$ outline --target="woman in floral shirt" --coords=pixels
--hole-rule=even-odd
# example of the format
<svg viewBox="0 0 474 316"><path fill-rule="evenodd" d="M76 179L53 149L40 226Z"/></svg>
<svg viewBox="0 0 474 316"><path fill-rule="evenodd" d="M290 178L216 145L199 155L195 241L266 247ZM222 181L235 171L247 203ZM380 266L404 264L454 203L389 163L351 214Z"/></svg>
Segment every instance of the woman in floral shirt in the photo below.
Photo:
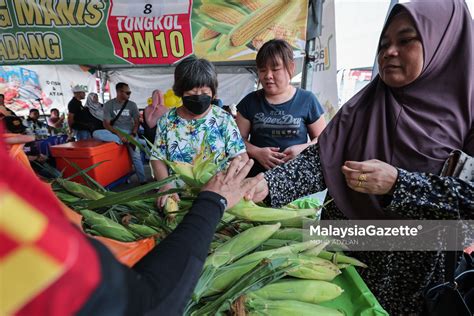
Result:
<svg viewBox="0 0 474 316"><path fill-rule="evenodd" d="M162 158L167 160L192 163L194 158L201 150L201 145L205 140L205 147L209 152L216 153L215 158L216 163L242 155L247 159L245 145L234 120L232 116L218 107L211 105L211 100L215 98L218 84L216 71L213 65L208 60L191 57L181 62L175 69L175 82L173 88L176 95L183 98L183 106L171 110L160 118L157 125L155 144L155 150L151 159L151 163L156 181L166 178L170 173ZM159 197L158 203L161 208L164 204L167 196ZM161 191L167 191L171 186L161 187Z"/></svg>

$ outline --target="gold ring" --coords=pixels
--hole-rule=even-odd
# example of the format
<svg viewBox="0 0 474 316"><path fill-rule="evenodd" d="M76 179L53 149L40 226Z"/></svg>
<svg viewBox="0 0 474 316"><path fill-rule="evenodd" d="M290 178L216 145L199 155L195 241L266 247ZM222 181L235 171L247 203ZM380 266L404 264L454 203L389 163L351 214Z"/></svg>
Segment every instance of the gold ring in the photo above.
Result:
<svg viewBox="0 0 474 316"><path fill-rule="evenodd" d="M359 182L365 182L367 179L367 175L363 173L361 173L358 178Z"/></svg>
<svg viewBox="0 0 474 316"><path fill-rule="evenodd" d="M357 186L358 187L362 187L362 185L363 181L358 181Z"/></svg>

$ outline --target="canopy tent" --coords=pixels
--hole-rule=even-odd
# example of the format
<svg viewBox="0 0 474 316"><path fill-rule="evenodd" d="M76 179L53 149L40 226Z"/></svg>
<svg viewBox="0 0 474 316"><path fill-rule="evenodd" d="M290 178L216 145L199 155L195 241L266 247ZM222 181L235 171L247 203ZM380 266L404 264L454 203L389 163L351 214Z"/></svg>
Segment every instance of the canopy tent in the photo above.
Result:
<svg viewBox="0 0 474 316"><path fill-rule="evenodd" d="M273 38L284 38L294 47L298 70L303 70L302 87L314 91L331 117L337 110L337 97L334 19L334 0L282 0L253 2L256 6L248 6L242 2L217 0L212 1L192 0L167 1L163 0L141 0L130 2L123 0L36 0L24 1L4 0L5 5L0 7L0 59L4 65L36 65L81 64L98 71L99 91L110 80L112 98L115 93L112 85L121 81L129 83L133 92L132 99L142 108L154 89L168 90L172 87L174 64L192 54L211 60L217 65L220 87L217 94L224 104L238 103L242 97L255 88L255 57L257 49L266 41ZM76 84L88 85L90 91L97 91L94 79L85 76L79 83L69 80L70 74L62 74L62 70L53 70L57 75L54 82L62 82L62 99L45 106L64 109L71 96L70 87ZM37 101L22 102L23 109L29 104L38 107ZM56 87L45 88L42 83L41 88L54 95ZM50 75L47 71L41 78L51 82ZM5 91L0 81L0 94ZM51 99L53 95L45 95Z"/></svg>
<svg viewBox="0 0 474 316"><path fill-rule="evenodd" d="M284 38L298 51L304 51L306 42L306 28L308 9L308 0L255 1L252 5L234 1L223 1L179 0L175 1L155 0L139 0L132 2L124 0L39 0L23 1L3 0L4 5L0 6L0 26L2 30L0 37L0 59L3 64L85 64L104 65L110 64L121 65L171 65L192 54L204 57L214 62L233 62L250 64L254 61L257 49L267 40L273 38Z"/></svg>
<svg viewBox="0 0 474 316"><path fill-rule="evenodd" d="M115 93L113 85L121 81L129 83L133 92L132 99L141 107L145 107L147 99L154 89L169 90L172 86L173 64L192 54L209 59L217 65L219 83L218 96L226 104L238 103L242 97L255 88L255 53L263 42L271 38L284 38L294 46L296 56L303 57L306 40L306 26L308 10L308 0L277 1L261 2L252 8L239 2L220 1L182 0L172 2L163 0L140 0L132 2L121 0L21 1L6 0L0 8L0 59L3 65L26 65L21 67L37 73L39 79L40 95L46 107L56 107L63 111L71 97L70 87L77 84L87 85L90 91L97 91L94 76L84 73L82 78L75 76L82 71L76 64L84 65L98 71L99 88L105 86L106 79L110 81L112 98ZM33 100L20 101L21 93L8 102L19 101L21 105L20 112L30 104L38 108L38 102ZM54 65L46 70L38 64ZM303 62L301 57L298 64L300 69ZM7 75L3 83L10 83ZM0 86L0 94L7 88ZM58 66L58 64L68 64L71 66ZM59 98L52 94L61 93Z"/></svg>

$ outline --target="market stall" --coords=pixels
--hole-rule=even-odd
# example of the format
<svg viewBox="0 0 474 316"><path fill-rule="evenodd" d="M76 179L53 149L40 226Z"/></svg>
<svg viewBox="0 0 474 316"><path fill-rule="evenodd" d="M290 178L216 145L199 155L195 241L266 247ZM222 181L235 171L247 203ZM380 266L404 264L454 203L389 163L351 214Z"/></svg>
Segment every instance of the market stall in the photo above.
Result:
<svg viewBox="0 0 474 316"><path fill-rule="evenodd" d="M256 51L263 42L278 36L291 42L302 69L306 46L306 28L308 16L308 1L253 1L254 5L224 1L177 1L173 5L165 1L122 1L52 2L47 7L35 2L20 3L9 0L0 10L0 25L7 30L0 35L0 56L4 73L29 72L36 90L34 97L47 100L54 96L53 92L61 96L61 103L43 102L47 110L54 106L64 110L70 95L69 89L77 84L87 85L90 91L104 92L107 82L113 84L123 81L130 84L133 99L142 108L154 89L169 90L173 81L173 65L193 53L216 62L219 75L218 97L226 104L236 103L256 86L254 63ZM280 210L242 203L226 213L215 234L207 263L185 313L196 315L242 309L263 313L270 304L276 313L290 309L295 313L306 311L308 315L318 310L321 314L348 315L363 313L378 315L387 315L363 282L354 266L364 267L363 263L340 254L324 252L324 243L307 242L286 237L290 228L302 229L302 220L316 218L320 205L290 205ZM59 199L70 207L69 214L85 233L103 242L123 263L132 266L157 243L174 230L188 209L200 187L216 172L218 166L211 166L203 171L192 171L191 195L179 204L169 199L164 214L157 213L155 201L160 184L152 183L118 194L107 190L103 187L130 171L130 161L124 158L125 149L114 144L76 142L52 147L52 155L58 158L58 168L65 171L63 177L54 179L52 187ZM332 289L333 295L318 295L318 289L301 291L315 293L314 298L289 297L281 304L282 297L254 293L276 284L281 278L284 282L295 281L299 287L309 279L315 287ZM16 87L7 101L23 110L31 106L20 102L24 94L16 88L27 85L28 77L19 81L12 76L5 75L0 91ZM50 68L53 63L83 65L87 67L66 66L78 75L73 80L67 71L51 79ZM86 186L64 179L78 172L66 160L70 160L83 170L102 162L89 176L84 172L78 177ZM219 276L225 275L233 268L242 269L242 262L247 265L218 289ZM323 52L334 49L329 39L318 47ZM239 243L243 245L237 253L230 255L229 250ZM190 179L178 170L174 170L185 181ZM331 66L321 54L326 71ZM38 89L44 83L52 87ZM257 218L247 215L249 209ZM271 255L268 250L274 251L277 255ZM252 240L242 243L242 239Z"/></svg>

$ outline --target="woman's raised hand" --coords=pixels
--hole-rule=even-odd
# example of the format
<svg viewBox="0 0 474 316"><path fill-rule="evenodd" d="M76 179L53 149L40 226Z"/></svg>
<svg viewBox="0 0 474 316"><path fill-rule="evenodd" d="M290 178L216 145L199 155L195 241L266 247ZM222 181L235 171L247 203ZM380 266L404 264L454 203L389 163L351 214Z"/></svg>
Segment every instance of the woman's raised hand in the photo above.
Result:
<svg viewBox="0 0 474 316"><path fill-rule="evenodd" d="M358 192L370 194L378 194L376 195L390 194L395 184L398 177L398 170L391 165L376 159L359 162L353 161L346 161L344 165L341 169L345 177L347 185L352 189Z"/></svg>

